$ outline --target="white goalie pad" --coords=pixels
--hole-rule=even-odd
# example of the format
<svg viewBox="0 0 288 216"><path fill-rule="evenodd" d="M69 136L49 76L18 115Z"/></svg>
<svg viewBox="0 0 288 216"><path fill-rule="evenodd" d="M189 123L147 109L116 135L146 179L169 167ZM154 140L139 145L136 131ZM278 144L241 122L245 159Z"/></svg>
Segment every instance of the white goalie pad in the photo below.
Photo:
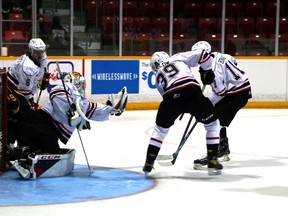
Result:
<svg viewBox="0 0 288 216"><path fill-rule="evenodd" d="M32 165L30 169L31 177L32 178L34 179L40 177L56 177L65 176L69 174L73 171L74 167L74 162L76 151L75 149L61 149L61 153L55 154L44 154L29 155L28 158L32 161Z"/></svg>

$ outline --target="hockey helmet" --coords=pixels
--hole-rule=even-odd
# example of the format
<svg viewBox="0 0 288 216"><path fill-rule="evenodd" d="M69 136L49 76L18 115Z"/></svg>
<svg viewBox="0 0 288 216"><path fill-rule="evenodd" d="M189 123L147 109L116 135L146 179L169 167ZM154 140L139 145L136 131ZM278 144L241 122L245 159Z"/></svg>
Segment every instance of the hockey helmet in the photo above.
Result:
<svg viewBox="0 0 288 216"><path fill-rule="evenodd" d="M86 82L86 80L84 76L78 72L74 71L71 73L72 77L72 82L76 87L78 91L81 95L83 97L85 96Z"/></svg>
<svg viewBox="0 0 288 216"><path fill-rule="evenodd" d="M156 73L161 63L163 62L170 57L166 52L162 51L160 51L153 53L153 54L150 60L150 65L154 73Z"/></svg>
<svg viewBox="0 0 288 216"><path fill-rule="evenodd" d="M75 85L75 86L82 97L85 97L86 81L85 77L80 74L82 73L77 72L73 71L75 72L67 73L67 74L64 78L64 80L70 82L74 85Z"/></svg>
<svg viewBox="0 0 288 216"><path fill-rule="evenodd" d="M207 53L211 53L211 45L206 41L199 41L193 45L191 49L192 51L199 50L205 50Z"/></svg>
<svg viewBox="0 0 288 216"><path fill-rule="evenodd" d="M43 41L42 39L38 38L34 38L30 40L29 43L28 47L31 53L33 54L34 51L37 51L46 52L46 45Z"/></svg>

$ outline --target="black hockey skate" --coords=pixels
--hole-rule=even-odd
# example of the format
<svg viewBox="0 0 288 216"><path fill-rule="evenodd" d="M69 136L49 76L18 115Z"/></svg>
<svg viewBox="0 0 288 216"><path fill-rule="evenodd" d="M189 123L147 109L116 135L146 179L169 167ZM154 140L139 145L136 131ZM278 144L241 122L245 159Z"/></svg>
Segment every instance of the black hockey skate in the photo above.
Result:
<svg viewBox="0 0 288 216"><path fill-rule="evenodd" d="M220 139L220 143L218 152L217 156L219 161L224 162L230 161L230 156L229 158L230 151L228 142L228 138L226 137ZM201 170L206 169L206 167L208 163L207 154L204 154L202 157L196 160L194 160L194 169L197 170Z"/></svg>
<svg viewBox="0 0 288 216"><path fill-rule="evenodd" d="M143 171L146 176L152 171L153 167L154 164L152 163L148 163L146 162L143 168Z"/></svg>
<svg viewBox="0 0 288 216"><path fill-rule="evenodd" d="M226 137L220 139L220 143L217 158L218 156L218 160L224 162L230 161L230 156L229 158L230 151L229 147L228 138Z"/></svg>
<svg viewBox="0 0 288 216"><path fill-rule="evenodd" d="M209 159L208 166L208 175L220 175L222 172L223 167L222 164L219 163L216 157L214 158L210 160Z"/></svg>

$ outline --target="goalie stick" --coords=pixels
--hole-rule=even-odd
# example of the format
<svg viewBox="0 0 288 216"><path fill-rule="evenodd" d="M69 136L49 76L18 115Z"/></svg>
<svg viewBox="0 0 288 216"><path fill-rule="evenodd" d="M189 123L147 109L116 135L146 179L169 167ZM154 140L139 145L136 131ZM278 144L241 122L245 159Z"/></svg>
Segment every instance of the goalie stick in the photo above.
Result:
<svg viewBox="0 0 288 216"><path fill-rule="evenodd" d="M60 74L61 81L65 92L66 92L66 97L69 105L69 109L71 113L74 113L72 106L72 104L70 102L66 88L64 81L64 79L60 69L58 61L56 61L57 68ZM78 129L77 127L77 130L78 134L82 147L84 153L88 168L90 173L94 172L93 171L90 166L88 160L84 146L80 133Z"/></svg>

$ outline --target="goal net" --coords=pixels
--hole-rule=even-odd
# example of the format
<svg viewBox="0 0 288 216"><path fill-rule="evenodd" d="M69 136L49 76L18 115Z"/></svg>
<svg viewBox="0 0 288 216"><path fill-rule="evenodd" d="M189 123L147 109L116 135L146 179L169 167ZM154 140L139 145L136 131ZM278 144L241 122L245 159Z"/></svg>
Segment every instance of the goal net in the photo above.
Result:
<svg viewBox="0 0 288 216"><path fill-rule="evenodd" d="M7 74L6 69L0 69L0 173L5 171L6 167L6 151L7 133Z"/></svg>

